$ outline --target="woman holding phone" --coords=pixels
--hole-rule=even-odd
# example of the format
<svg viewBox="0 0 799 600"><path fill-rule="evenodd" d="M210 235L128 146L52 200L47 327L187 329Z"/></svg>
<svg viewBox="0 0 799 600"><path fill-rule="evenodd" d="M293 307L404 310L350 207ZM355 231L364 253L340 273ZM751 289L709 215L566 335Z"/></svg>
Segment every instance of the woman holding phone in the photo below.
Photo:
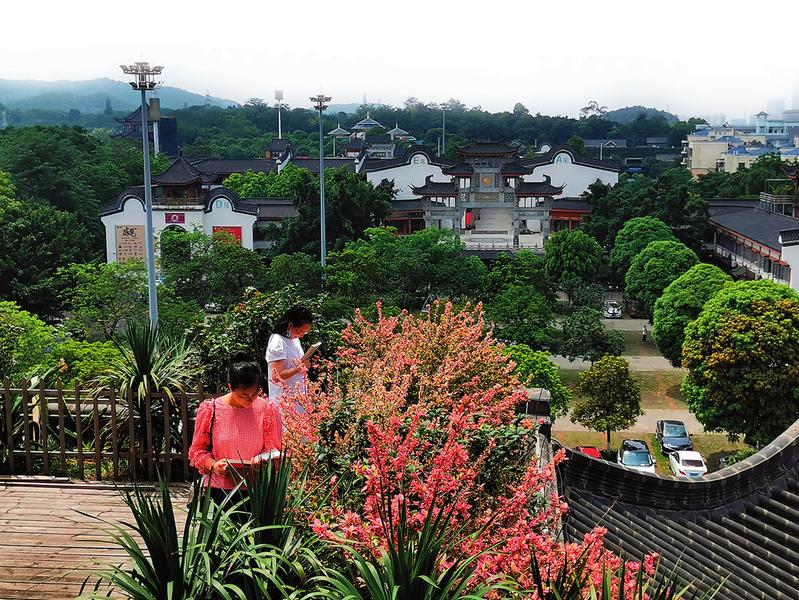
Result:
<svg viewBox="0 0 799 600"><path fill-rule="evenodd" d="M210 486L212 496L219 504L237 482L233 470L249 467L277 456L282 448L282 416L277 406L267 400L261 392L261 370L258 362L254 361L245 353L239 352L232 357L228 370L228 393L204 402L198 407L192 443L188 455L192 465L204 476L203 486Z"/></svg>
<svg viewBox="0 0 799 600"><path fill-rule="evenodd" d="M313 323L313 316L310 310L303 305L296 305L287 311L285 315L277 322L269 339L265 357L268 367L268 389L270 400L277 403L284 394L304 393L306 389L305 371L309 363L310 358L318 344L311 347L308 353L304 352L300 342L301 338L309 332ZM302 412L302 407L296 405L297 410Z"/></svg>

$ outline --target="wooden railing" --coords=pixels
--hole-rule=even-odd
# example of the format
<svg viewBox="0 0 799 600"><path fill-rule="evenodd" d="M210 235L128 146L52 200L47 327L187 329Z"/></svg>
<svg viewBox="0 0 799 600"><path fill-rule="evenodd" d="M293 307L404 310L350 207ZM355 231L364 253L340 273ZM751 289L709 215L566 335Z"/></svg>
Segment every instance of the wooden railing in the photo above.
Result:
<svg viewBox="0 0 799 600"><path fill-rule="evenodd" d="M199 389L193 392L176 392L172 399L161 393L152 393L140 399L132 392L119 398L114 390L86 390L79 387L64 389L59 382L53 390L24 381L15 387L6 379L0 392L0 474L18 475L68 476L83 479L130 481L142 480L153 481L161 476L168 481L191 481L197 474L190 468L188 454L197 406L210 395Z"/></svg>

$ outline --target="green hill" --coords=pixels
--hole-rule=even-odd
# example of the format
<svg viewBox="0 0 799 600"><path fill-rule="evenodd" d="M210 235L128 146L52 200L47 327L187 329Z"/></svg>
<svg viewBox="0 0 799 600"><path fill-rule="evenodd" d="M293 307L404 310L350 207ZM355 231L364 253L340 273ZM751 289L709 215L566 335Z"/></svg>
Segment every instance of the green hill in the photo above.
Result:
<svg viewBox="0 0 799 600"><path fill-rule="evenodd" d="M626 124L634 121L639 115L643 114L648 118L652 118L658 116L664 117L669 124L679 121L677 116L669 112L653 108L637 105L609 111L603 115L604 119L616 122L622 124Z"/></svg>

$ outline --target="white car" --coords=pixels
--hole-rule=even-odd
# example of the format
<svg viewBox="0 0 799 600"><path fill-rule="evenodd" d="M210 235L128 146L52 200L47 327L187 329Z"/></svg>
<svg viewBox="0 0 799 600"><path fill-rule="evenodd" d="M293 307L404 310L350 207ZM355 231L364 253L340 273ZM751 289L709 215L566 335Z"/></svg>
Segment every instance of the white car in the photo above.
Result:
<svg viewBox="0 0 799 600"><path fill-rule="evenodd" d="M614 301L607 301L603 303L602 314L604 318L609 319L616 319L622 317L622 310L618 303Z"/></svg>
<svg viewBox="0 0 799 600"><path fill-rule="evenodd" d="M700 453L695 451L675 451L669 455L669 463L672 473L678 477L684 477L692 479L698 479L704 476L707 472L707 467Z"/></svg>

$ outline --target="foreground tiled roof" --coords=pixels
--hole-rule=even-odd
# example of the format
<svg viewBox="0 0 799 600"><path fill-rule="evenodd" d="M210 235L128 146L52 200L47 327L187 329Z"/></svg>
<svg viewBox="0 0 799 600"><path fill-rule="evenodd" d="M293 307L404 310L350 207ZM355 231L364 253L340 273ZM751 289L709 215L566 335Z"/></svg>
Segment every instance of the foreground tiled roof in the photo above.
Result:
<svg viewBox="0 0 799 600"><path fill-rule="evenodd" d="M598 525L607 529L606 547L634 559L650 552L660 552L663 567L669 571L677 565L683 582L694 581L702 591L726 579L718 600L786 600L799 598L799 424L798 420L770 445L748 459L696 481L642 474L580 453L567 451L568 458L558 470L559 485L569 506L565 530L568 538L577 539Z"/></svg>
<svg viewBox="0 0 799 600"><path fill-rule="evenodd" d="M710 223L730 230L780 252L781 248L778 238L780 231L792 229L799 227L799 220L790 217L753 208L754 204L736 206L710 203Z"/></svg>
<svg viewBox="0 0 799 600"><path fill-rule="evenodd" d="M517 195L523 196L526 195L555 195L560 194L565 186L555 186L551 184L551 177L545 174L543 182L524 182L520 183L516 190Z"/></svg>

